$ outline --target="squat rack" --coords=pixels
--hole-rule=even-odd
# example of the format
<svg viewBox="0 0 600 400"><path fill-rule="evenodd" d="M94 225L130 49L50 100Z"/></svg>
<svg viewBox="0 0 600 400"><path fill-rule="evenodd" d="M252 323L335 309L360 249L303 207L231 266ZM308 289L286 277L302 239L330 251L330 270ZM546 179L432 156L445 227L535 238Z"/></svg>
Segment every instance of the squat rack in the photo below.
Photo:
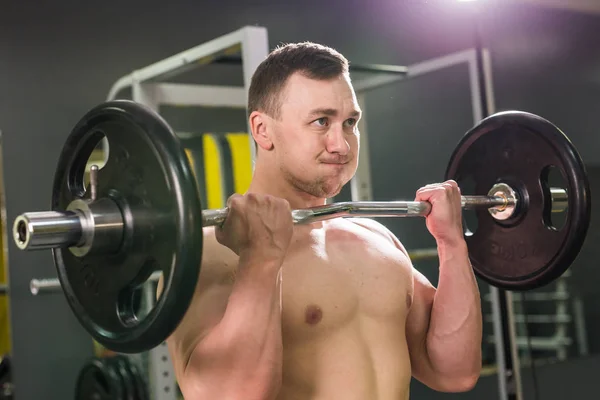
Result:
<svg viewBox="0 0 600 400"><path fill-rule="evenodd" d="M252 75L259 64L269 53L267 29L263 27L247 26L133 72L117 80L110 90L107 99L116 99L123 90L131 88L132 100L158 111L161 105L209 107L224 107L245 109L248 89ZM458 65L465 65L468 69L473 120L475 124L495 110L489 51L478 45L473 49L465 50L404 67L390 66L359 66L356 70L382 73L353 83L359 102L364 109L366 92L391 83L409 79ZM490 292L499 386L500 400L521 400L522 396L519 362L515 340L512 294L490 286ZM244 86L222 86L170 83L165 80L193 69L213 62L242 64ZM176 400L176 386L174 372L165 343L149 352L147 359L140 355L140 363L148 365L149 388L153 400ZM365 112L359 124L361 135L360 162L355 176L351 182L351 196L353 201L367 201L372 199L372 191L366 116ZM149 307L154 301L154 287L147 284L146 300ZM255 147L250 145L253 161L255 158Z"/></svg>

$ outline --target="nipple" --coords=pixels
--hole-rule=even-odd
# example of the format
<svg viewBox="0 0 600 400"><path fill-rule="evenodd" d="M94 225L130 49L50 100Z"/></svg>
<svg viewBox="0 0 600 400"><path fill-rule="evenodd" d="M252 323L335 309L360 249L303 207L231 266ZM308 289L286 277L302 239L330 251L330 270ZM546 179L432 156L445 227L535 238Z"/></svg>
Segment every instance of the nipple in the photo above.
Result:
<svg viewBox="0 0 600 400"><path fill-rule="evenodd" d="M306 307L305 314L305 322L310 325L315 325L319 323L321 321L322 317L322 310L316 305L310 305Z"/></svg>

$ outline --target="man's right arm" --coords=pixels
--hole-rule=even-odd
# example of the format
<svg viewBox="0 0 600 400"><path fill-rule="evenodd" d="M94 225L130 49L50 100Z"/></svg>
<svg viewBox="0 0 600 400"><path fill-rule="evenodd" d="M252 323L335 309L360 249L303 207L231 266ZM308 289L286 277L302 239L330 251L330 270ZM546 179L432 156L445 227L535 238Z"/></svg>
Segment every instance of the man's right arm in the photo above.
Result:
<svg viewBox="0 0 600 400"><path fill-rule="evenodd" d="M293 234L293 222L289 202L272 196L247 193L243 195L234 194L227 199L228 215L222 226L214 228L214 236L205 242L203 254L206 260L202 266L196 292L198 299L194 298L190 309L171 339L170 352L180 359L175 360L178 382L183 393L188 399L205 398L261 400L276 398L282 381L281 297L280 271ZM234 272L236 278L228 295L214 301L207 300L207 289L216 285L223 273ZM227 267L225 258L233 253L239 258Z"/></svg>
<svg viewBox="0 0 600 400"><path fill-rule="evenodd" d="M183 320L168 342L175 368L180 389L186 399L220 398L225 399L271 399L277 395L281 382L281 371L282 355L280 301L281 289L280 276L281 262L267 262L263 259L247 257L239 259L225 247L206 237L203 263L195 295Z"/></svg>
<svg viewBox="0 0 600 400"><path fill-rule="evenodd" d="M227 303L223 317L195 347L191 353L185 369L183 379L192 396L203 394L197 398L268 399L273 398L277 395L281 382L282 347L280 297L280 275L281 265L277 263L263 264L261 260L240 259L237 276Z"/></svg>

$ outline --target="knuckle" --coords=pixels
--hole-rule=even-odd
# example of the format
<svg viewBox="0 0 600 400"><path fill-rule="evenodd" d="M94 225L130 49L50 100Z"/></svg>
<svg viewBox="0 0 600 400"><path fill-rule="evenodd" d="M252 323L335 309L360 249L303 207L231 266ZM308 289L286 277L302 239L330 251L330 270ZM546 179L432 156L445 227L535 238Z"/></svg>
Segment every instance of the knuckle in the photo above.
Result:
<svg viewBox="0 0 600 400"><path fill-rule="evenodd" d="M249 200L252 201L256 200L258 196L256 193L249 192L245 194L244 197Z"/></svg>
<svg viewBox="0 0 600 400"><path fill-rule="evenodd" d="M265 194L261 196L261 201L268 205L271 205L276 204L276 199L274 196L267 194Z"/></svg>
<svg viewBox="0 0 600 400"><path fill-rule="evenodd" d="M254 193L250 193L248 194L247 195L247 202L250 206L255 207L265 202L264 197L262 195Z"/></svg>
<svg viewBox="0 0 600 400"><path fill-rule="evenodd" d="M230 202L239 200L241 197L242 196L236 193L235 193L230 196L229 195L228 201Z"/></svg>
<svg viewBox="0 0 600 400"><path fill-rule="evenodd" d="M289 201L285 199L280 199L279 202L280 206L286 210L290 210L291 208Z"/></svg>
<svg viewBox="0 0 600 400"><path fill-rule="evenodd" d="M228 202L229 204L229 208L236 208L236 209L241 207L244 201L242 197L238 196L233 196L231 197L230 197Z"/></svg>

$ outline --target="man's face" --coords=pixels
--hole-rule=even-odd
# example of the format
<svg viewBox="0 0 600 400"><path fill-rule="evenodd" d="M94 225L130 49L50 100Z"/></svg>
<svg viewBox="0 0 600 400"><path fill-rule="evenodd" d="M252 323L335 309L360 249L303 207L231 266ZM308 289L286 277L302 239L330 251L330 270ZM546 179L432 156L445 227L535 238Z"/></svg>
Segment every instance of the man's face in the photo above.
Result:
<svg viewBox="0 0 600 400"><path fill-rule="evenodd" d="M290 77L281 95L280 117L275 123L272 137L277 165L281 170L288 181L298 189L319 198L329 198L338 194L342 188L353 176L357 168L359 147L359 133L357 123L360 118L360 109L350 81L347 76L341 76L328 80L316 80L310 79L301 74L297 73Z"/></svg>

